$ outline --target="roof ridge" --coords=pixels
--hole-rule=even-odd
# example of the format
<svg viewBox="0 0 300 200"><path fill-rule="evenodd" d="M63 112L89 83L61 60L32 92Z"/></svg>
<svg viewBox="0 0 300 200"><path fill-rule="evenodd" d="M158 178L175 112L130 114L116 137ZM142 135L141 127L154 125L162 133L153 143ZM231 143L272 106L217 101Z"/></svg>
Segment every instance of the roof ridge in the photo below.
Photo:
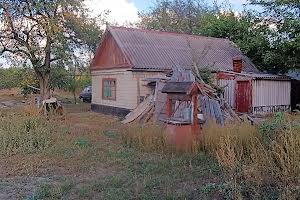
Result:
<svg viewBox="0 0 300 200"><path fill-rule="evenodd" d="M180 36L185 36L199 38L207 38L219 40L223 40L233 42L226 38L222 38L207 36L198 35L192 34L182 33L166 31L152 30L137 28L130 27L118 26L110 26L109 24L108 28L113 29L117 29L130 30L143 32L148 33L165 34L175 35Z"/></svg>

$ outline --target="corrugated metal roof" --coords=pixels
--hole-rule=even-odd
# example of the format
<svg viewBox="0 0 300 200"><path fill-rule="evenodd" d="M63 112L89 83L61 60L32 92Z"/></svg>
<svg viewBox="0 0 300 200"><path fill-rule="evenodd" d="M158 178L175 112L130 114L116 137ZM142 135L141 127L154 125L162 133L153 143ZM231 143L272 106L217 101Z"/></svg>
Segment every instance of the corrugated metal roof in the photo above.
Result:
<svg viewBox="0 0 300 200"><path fill-rule="evenodd" d="M288 76L282 75L265 74L264 74L250 74L250 76L251 76L255 79L260 79L267 80L265 79L274 80L290 80L290 78Z"/></svg>
<svg viewBox="0 0 300 200"><path fill-rule="evenodd" d="M210 37L198 36L184 34L145 30L132 28L116 27L109 26L108 29L116 40L121 49L127 55L134 66L133 69L138 70L159 70L163 71L172 69L172 66L177 65L175 66L190 67L193 63L193 57L197 58L199 66L208 67L213 71L225 70L232 71L233 58L237 56L242 56L244 63L244 67L243 71L248 72L259 72L259 71L250 60L250 59L243 55L241 51L237 48L235 44L227 39L214 38Z"/></svg>
<svg viewBox="0 0 300 200"><path fill-rule="evenodd" d="M247 79L252 78L250 79L263 80L291 80L291 78L289 76L283 75L270 74L264 73L258 73L246 72L238 73L229 71L225 71L221 70L222 72L230 74L235 75L238 77L245 77Z"/></svg>

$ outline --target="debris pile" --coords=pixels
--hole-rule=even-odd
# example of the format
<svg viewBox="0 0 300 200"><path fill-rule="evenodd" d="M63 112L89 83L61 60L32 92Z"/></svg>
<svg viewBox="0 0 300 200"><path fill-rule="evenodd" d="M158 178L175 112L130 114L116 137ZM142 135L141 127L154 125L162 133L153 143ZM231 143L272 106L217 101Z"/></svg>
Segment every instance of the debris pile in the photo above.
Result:
<svg viewBox="0 0 300 200"><path fill-rule="evenodd" d="M153 117L155 109L154 96L152 95L150 95L141 103L136 107L136 109L129 113L122 122L124 124L136 122L141 123L146 123L150 121Z"/></svg>
<svg viewBox="0 0 300 200"><path fill-rule="evenodd" d="M129 113L122 122L124 124L135 122L142 123L146 123L153 119L155 120L166 121L167 115L166 111L167 109L167 95L161 90L168 82L168 85L172 84L175 89L177 84L179 86L183 83L190 83L195 84L198 88L199 92L198 101L198 111L204 118L204 122L206 121L213 120L217 123L223 126L226 122L241 121L239 117L232 109L224 99L219 97L217 90L210 85L204 83L202 79L191 71L188 71L182 68L178 67L174 67L172 76L170 80L160 79L155 79L155 88L153 92L154 94L147 97L142 103L138 105L136 109ZM180 100L175 100L174 105L174 113L173 115L174 119L185 118L191 120L191 116L186 117L191 114L192 102L187 103ZM186 91L187 96L191 91Z"/></svg>

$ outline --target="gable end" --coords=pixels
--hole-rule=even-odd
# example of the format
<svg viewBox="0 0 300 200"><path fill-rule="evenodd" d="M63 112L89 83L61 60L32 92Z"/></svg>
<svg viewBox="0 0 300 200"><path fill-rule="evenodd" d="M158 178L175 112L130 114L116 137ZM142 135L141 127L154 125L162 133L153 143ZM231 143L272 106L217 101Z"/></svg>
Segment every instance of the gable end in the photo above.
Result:
<svg viewBox="0 0 300 200"><path fill-rule="evenodd" d="M131 68L132 66L131 62L121 49L115 39L109 31L107 31L104 36L104 38L97 50L94 58L92 63L91 70L103 70L108 69L127 68Z"/></svg>

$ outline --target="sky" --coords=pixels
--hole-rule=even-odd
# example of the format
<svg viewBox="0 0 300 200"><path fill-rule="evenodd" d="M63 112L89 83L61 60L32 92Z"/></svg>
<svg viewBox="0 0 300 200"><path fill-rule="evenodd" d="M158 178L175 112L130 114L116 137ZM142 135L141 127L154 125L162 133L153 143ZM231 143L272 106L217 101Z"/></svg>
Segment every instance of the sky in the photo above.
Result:
<svg viewBox="0 0 300 200"><path fill-rule="evenodd" d="M139 21L138 12L146 11L155 4L156 0L85 0L86 6L92 11L90 16L96 16L100 14L106 10L111 10L107 20L111 23L116 23L119 25L127 25L131 23L135 23ZM218 2L228 1L232 6L233 10L240 11L243 9L243 4L247 3L247 0L218 0ZM6 60L0 57L0 68L3 63L5 68ZM207 0L207 2L212 2L212 0Z"/></svg>
<svg viewBox="0 0 300 200"><path fill-rule="evenodd" d="M108 16L108 21L112 23L116 22L120 25L125 25L129 23L133 23L138 22L139 18L138 17L138 12L144 11L148 11L149 7L154 6L155 0L86 0L86 4L89 9L92 10L92 15L95 16L101 13L101 11L108 10L112 13ZM233 10L239 11L243 10L243 4L247 3L247 0L227 0L232 6ZM217 1L220 2L224 2L221 0ZM213 0L207 0L209 2Z"/></svg>

